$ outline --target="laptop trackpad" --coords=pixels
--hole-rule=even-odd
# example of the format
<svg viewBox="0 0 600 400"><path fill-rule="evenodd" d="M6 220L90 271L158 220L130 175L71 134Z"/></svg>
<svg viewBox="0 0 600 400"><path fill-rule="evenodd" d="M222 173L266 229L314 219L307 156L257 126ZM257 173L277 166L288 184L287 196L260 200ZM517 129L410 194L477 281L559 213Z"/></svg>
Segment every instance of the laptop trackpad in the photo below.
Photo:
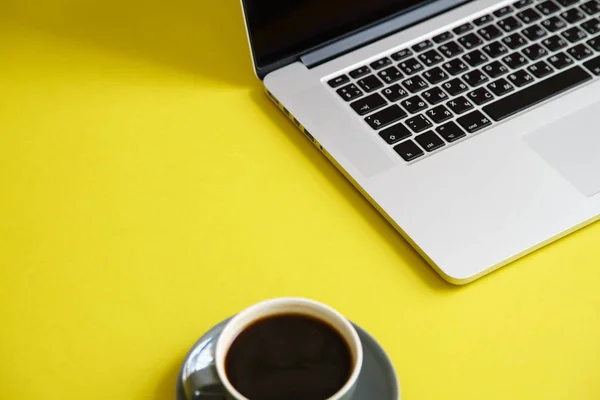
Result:
<svg viewBox="0 0 600 400"><path fill-rule="evenodd" d="M580 191L587 196L592 196L600 192L600 101L538 130L526 135L525 139L531 147Z"/></svg>

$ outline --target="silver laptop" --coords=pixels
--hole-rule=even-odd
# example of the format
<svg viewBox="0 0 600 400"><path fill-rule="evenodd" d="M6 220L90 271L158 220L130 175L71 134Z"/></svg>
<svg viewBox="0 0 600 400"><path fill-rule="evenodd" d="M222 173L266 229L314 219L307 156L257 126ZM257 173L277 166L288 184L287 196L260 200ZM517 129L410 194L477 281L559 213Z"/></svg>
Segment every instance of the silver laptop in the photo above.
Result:
<svg viewBox="0 0 600 400"><path fill-rule="evenodd" d="M463 285L600 218L600 0L522 0L509 2L489 0L327 0L242 0L256 74L264 83L268 95L314 144L364 195L448 282Z"/></svg>

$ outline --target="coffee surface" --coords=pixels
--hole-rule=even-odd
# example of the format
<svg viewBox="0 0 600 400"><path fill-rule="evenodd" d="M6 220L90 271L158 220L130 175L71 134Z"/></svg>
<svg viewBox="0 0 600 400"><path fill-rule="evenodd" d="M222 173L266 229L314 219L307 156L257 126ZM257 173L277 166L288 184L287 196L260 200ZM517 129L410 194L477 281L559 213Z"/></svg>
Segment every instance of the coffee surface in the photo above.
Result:
<svg viewBox="0 0 600 400"><path fill-rule="evenodd" d="M339 391L349 379L352 367L352 359L350 350L344 338L325 322L302 315L284 314L265 318L254 323L239 334L232 344L226 356L225 367L228 379L237 390L250 400L325 400Z"/></svg>

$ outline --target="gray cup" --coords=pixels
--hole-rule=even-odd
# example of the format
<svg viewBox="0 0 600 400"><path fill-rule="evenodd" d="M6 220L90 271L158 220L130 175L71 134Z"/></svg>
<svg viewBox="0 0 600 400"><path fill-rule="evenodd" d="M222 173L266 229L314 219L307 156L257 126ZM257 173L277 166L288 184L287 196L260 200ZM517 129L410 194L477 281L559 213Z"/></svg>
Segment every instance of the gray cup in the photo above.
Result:
<svg viewBox="0 0 600 400"><path fill-rule="evenodd" d="M225 370L225 361L228 350L238 335L255 322L262 319L283 314L296 314L305 315L325 322L336 330L349 346L353 362L353 367L348 381L337 393L325 400L351 400L363 364L363 351L360 339L352 324L338 312L330 307L312 300L297 298L277 298L256 304L239 313L229 321L220 334L214 345L209 348L210 353L205 353L205 367L193 373L185 380L184 387L186 397L191 400L220 400L225 398L231 400L250 400L237 391L227 378Z"/></svg>

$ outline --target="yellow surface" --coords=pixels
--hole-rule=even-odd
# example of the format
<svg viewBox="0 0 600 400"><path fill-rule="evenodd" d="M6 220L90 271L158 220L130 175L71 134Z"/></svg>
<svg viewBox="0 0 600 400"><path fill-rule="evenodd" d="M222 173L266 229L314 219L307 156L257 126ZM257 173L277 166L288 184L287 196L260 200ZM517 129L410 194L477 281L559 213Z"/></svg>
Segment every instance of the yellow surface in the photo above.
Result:
<svg viewBox="0 0 600 400"><path fill-rule="evenodd" d="M212 324L261 299L286 295L306 296L331 304L377 337L395 362L405 399L600 399L600 225L595 224L466 287L454 287L444 283L342 176L267 99L252 73L237 1L14 0L0 3L0 356L0 400L69 399L172 399L177 370L189 346Z"/></svg>

